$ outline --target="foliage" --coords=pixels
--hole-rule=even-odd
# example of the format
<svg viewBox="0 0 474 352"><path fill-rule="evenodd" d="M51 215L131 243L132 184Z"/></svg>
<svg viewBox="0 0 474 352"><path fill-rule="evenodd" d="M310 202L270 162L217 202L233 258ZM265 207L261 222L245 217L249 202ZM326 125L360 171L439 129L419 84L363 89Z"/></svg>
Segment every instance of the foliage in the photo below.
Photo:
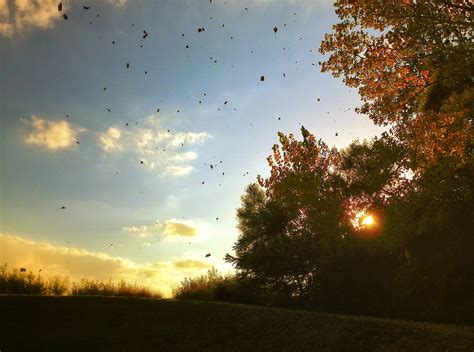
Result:
<svg viewBox="0 0 474 352"><path fill-rule="evenodd" d="M279 300L277 296L289 296L300 299L307 294L307 287L313 285L315 277L327 275L325 268L331 257L336 256L339 249L348 236L348 220L345 216L343 200L346 192L346 186L342 178L334 172L339 155L335 150L330 150L321 140L317 141L303 126L302 131L303 141L297 141L293 135L286 136L279 133L281 147L276 144L273 148L273 155L267 159L272 173L267 179L259 178L259 184L250 185L242 199L242 206L237 213L241 235L234 247L236 257L227 256L227 261L232 263L246 275L258 281Z"/></svg>
<svg viewBox="0 0 474 352"><path fill-rule="evenodd" d="M40 294L44 292L45 288L45 283L40 274L36 275L30 271L29 273L24 272L20 272L20 270L16 269L9 270L6 263L2 266L0 266L0 293L9 294Z"/></svg>
<svg viewBox="0 0 474 352"><path fill-rule="evenodd" d="M306 307L329 311L463 322L470 322L474 306L474 301L468 293L474 290L474 271L472 230L474 226L474 162L467 160L462 164L457 157L441 157L424 169L412 170L405 146L388 135L370 141L354 142L342 151L330 150L303 128L303 141L298 141L291 135L280 134L280 145L273 148L273 155L269 158L270 176L248 186L237 214L240 235L234 246L235 255L226 255L226 260L238 268L237 282L245 278L255 300L269 304ZM367 212L376 218L376 223L369 226L354 222L360 212Z"/></svg>
<svg viewBox="0 0 474 352"><path fill-rule="evenodd" d="M0 294L30 294L52 296L74 295L72 296L89 295L136 297L161 298L161 294L146 287L135 284L130 284L122 280L118 284L111 281L106 282L84 279L78 282L70 282L69 277L62 277L58 275L45 279L39 273L35 274L32 272L21 271L15 268L10 270L5 263L0 269Z"/></svg>
<svg viewBox="0 0 474 352"><path fill-rule="evenodd" d="M221 275L217 269L213 268L208 270L207 274L191 278L185 278L175 290L174 293L174 297L179 299L212 300L238 301L241 302L254 303L255 300L249 295L251 295L244 280L233 274Z"/></svg>
<svg viewBox="0 0 474 352"><path fill-rule="evenodd" d="M69 293L70 287L69 278L67 277L62 277L58 275L56 275L46 280L43 289L42 294L46 295L55 296L60 296L65 295Z"/></svg>
<svg viewBox="0 0 474 352"><path fill-rule="evenodd" d="M115 283L110 280L106 282L105 281L83 279L78 282L72 284L71 295L75 296L94 295L106 296L129 297L159 298L163 297L159 293L141 285L127 283L123 280L117 283Z"/></svg>
<svg viewBox="0 0 474 352"><path fill-rule="evenodd" d="M396 289L399 294L397 305L401 310L412 311L428 318L435 316L440 319L462 320L462 316L473 315L474 309L474 299L471 293L474 292L474 248L473 230L474 226L474 161L459 165L449 159L443 159L413 181L415 185L405 197L397 200L388 210L385 238L389 246L398 257L399 266L395 276Z"/></svg>
<svg viewBox="0 0 474 352"><path fill-rule="evenodd" d="M326 34L320 48L321 53L331 54L322 65L322 70L331 72L336 77L343 76L347 85L358 89L364 103L358 111L368 115L376 123L382 125L391 124L397 137L409 146L419 164L433 161L439 155L457 156L462 159L472 158L474 145L474 49L473 42L474 28L472 20L474 6L469 1L457 0L414 1L340 0L335 3L340 22L333 26L334 33Z"/></svg>

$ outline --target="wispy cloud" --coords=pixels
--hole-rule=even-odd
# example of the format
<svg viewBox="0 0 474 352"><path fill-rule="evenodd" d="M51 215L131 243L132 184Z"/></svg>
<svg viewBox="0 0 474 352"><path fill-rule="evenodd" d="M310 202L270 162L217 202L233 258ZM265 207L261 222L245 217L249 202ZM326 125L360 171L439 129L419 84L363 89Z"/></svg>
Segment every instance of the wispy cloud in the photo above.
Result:
<svg viewBox="0 0 474 352"><path fill-rule="evenodd" d="M103 1L109 4L118 8L125 8L126 4L127 4L127 0L105 0Z"/></svg>
<svg viewBox="0 0 474 352"><path fill-rule="evenodd" d="M149 241L173 240L177 240L181 239L186 240L191 238L195 239L205 237L206 228L206 224L196 222L191 220L177 219L172 218L163 222L157 221L151 224L144 225L126 226L122 227L122 230L137 238Z"/></svg>
<svg viewBox="0 0 474 352"><path fill-rule="evenodd" d="M130 226L126 226L122 227L122 230L140 239L149 238L160 233L163 228L163 226L160 222L156 221L154 224L146 225Z"/></svg>
<svg viewBox="0 0 474 352"><path fill-rule="evenodd" d="M2 262L6 262L11 267L24 267L36 273L41 269L44 276L50 276L57 275L68 276L73 280L79 280L83 278L102 280L124 280L144 285L159 290L166 296L170 296L173 289L186 277L201 274L217 262L206 261L193 258L179 258L169 261L161 261L145 264L139 264L127 258L112 256L105 253L89 251L77 248L54 246L50 244L27 240L22 237L0 234L0 252Z"/></svg>
<svg viewBox="0 0 474 352"><path fill-rule="evenodd" d="M23 122L32 130L24 138L25 143L39 146L51 150L64 149L70 147L76 143L79 133L85 131L83 128L72 126L67 120L50 120L50 121L34 115L27 119L23 119Z"/></svg>
<svg viewBox="0 0 474 352"><path fill-rule="evenodd" d="M160 126L157 120L149 117L146 123L146 127L141 127L131 126L121 127L114 125L109 128L98 136L100 146L105 152L110 153L129 152L146 168L152 170L157 169L162 175L181 176L191 173L193 169L191 162L197 159L198 155L195 150L188 150L199 144L203 143L212 136L206 132L181 131L177 132L173 132Z"/></svg>

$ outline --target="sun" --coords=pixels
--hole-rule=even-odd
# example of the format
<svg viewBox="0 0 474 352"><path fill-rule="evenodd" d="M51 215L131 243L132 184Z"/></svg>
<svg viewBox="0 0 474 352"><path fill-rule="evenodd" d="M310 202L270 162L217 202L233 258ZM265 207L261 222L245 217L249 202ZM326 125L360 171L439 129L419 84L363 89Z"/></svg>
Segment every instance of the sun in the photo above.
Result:
<svg viewBox="0 0 474 352"><path fill-rule="evenodd" d="M352 221L353 226L357 229L360 230L366 229L367 230L370 228L374 228L377 224L377 220L375 216L365 210L364 210L357 212Z"/></svg>
<svg viewBox="0 0 474 352"><path fill-rule="evenodd" d="M360 223L364 226L370 226L374 224L375 222L375 220L373 216L371 215L367 215L363 217Z"/></svg>

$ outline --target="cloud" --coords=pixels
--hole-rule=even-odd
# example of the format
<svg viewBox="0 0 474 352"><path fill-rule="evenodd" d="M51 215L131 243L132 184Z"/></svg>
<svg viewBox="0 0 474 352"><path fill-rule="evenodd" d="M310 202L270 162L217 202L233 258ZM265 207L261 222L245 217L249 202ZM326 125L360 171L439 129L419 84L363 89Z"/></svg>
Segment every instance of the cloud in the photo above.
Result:
<svg viewBox="0 0 474 352"><path fill-rule="evenodd" d="M121 151L122 149L121 141L122 131L119 127L115 126L113 126L108 128L106 132L102 133L99 137L99 141L103 150L110 152Z"/></svg>
<svg viewBox="0 0 474 352"><path fill-rule="evenodd" d="M103 0L107 3L118 8L125 8L127 1L128 0Z"/></svg>
<svg viewBox="0 0 474 352"><path fill-rule="evenodd" d="M26 143L40 146L52 150L64 149L70 147L76 143L78 134L86 130L78 127L73 127L68 121L64 120L48 121L34 115L29 119L23 119L26 125L32 129L30 133L26 135L25 140Z"/></svg>
<svg viewBox="0 0 474 352"><path fill-rule="evenodd" d="M168 220L165 224L164 232L166 236L171 237L195 237L198 233L198 229L190 223L185 222L173 219L174 220Z"/></svg>
<svg viewBox="0 0 474 352"><path fill-rule="evenodd" d="M58 22L62 20L61 14L66 13L71 9L70 4L80 5L82 3L78 0L70 1L62 1L63 5L63 12L58 11L59 0L0 0L0 35L7 37L12 37L16 34L25 33L37 29L50 29ZM124 8L127 0L104 0L105 3L120 8Z"/></svg>
<svg viewBox="0 0 474 352"><path fill-rule="evenodd" d="M164 170L164 174L166 174L176 176L183 176L188 174L191 173L194 168L192 166L188 165L183 166L179 165L167 165Z"/></svg>
<svg viewBox="0 0 474 352"><path fill-rule="evenodd" d="M131 154L133 158L140 161L144 168L151 170L158 170L162 175L177 176L181 176L186 175L193 171L192 162L198 158L198 154L193 150L189 150L197 145L206 142L211 136L209 133L188 131L173 132L160 126L157 119L149 117L144 127L131 126L126 128L121 128L116 125L110 127L98 136L99 144L104 151L109 154L122 152Z"/></svg>
<svg viewBox="0 0 474 352"><path fill-rule="evenodd" d="M6 262L12 268L26 267L28 271L37 272L41 269L44 277L58 275L67 276L72 280L79 280L83 278L101 280L108 280L117 281L122 279L132 283L137 283L160 291L167 297L171 296L173 290L184 278L205 273L212 263L190 258L180 258L170 261L160 261L144 264L139 264L127 258L112 256L105 253L95 252L69 247L54 246L48 243L44 243L27 240L22 237L0 234L0 256L2 263Z"/></svg>
<svg viewBox="0 0 474 352"><path fill-rule="evenodd" d="M201 237L205 231L206 224L198 224L190 220L169 219L163 223L157 221L154 223L149 225L127 226L122 227L122 230L140 239L146 239L149 241L157 241L165 239L185 239Z"/></svg>
<svg viewBox="0 0 474 352"><path fill-rule="evenodd" d="M158 234L159 232L163 227L164 226L158 221L153 224L149 225L132 226L128 226L122 227L122 230L127 232L135 236L136 237L141 239L148 238L155 234Z"/></svg>
<svg viewBox="0 0 474 352"><path fill-rule="evenodd" d="M174 262L173 264L175 268L186 269L194 268L199 269L207 269L212 267L212 264L199 260L195 260L189 259L187 260L179 260Z"/></svg>
<svg viewBox="0 0 474 352"><path fill-rule="evenodd" d="M60 16L57 8L58 4L58 0L44 0L40 1L22 0L0 0L0 34L11 38L15 33L19 33L31 30L35 28L44 29L52 27L56 21L60 21ZM67 9L66 3L63 9Z"/></svg>

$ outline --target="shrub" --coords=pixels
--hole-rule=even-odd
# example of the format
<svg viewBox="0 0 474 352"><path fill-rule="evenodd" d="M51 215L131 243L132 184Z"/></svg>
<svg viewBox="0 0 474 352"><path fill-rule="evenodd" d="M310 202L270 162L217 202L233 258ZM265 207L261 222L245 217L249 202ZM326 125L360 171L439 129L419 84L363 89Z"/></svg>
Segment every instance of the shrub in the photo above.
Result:
<svg viewBox="0 0 474 352"><path fill-rule="evenodd" d="M115 283L110 280L105 282L104 281L83 279L78 282L70 282L68 277L64 277L57 275L45 280L41 277L40 273L36 274L16 269L9 269L6 263L0 269L0 294L32 294L52 296L72 295L75 296L91 295L110 296L131 297L162 298L160 293L147 287L122 281Z"/></svg>
<svg viewBox="0 0 474 352"><path fill-rule="evenodd" d="M106 282L95 280L83 279L79 282L75 282L72 284L71 295L75 296L94 295L107 296L130 297L160 298L163 296L158 292L141 285L127 283L123 280L118 283L115 283L110 280Z"/></svg>
<svg viewBox="0 0 474 352"><path fill-rule="evenodd" d="M48 279L44 285L43 294L46 295L54 295L59 296L66 295L69 291L70 284L69 283L69 278L67 277L62 277L58 275Z"/></svg>
<svg viewBox="0 0 474 352"><path fill-rule="evenodd" d="M192 278L185 278L178 287L174 291L174 297L180 299L211 300L236 302L245 303L263 303L264 301L259 295L260 291L256 289L256 285L254 281L237 274L229 274L223 275L219 273L217 269L213 268L207 272L207 274Z"/></svg>
<svg viewBox="0 0 474 352"><path fill-rule="evenodd" d="M30 272L23 272L17 269L8 270L7 264L0 267L0 293L7 294L40 294L43 292L45 284L40 275L36 275L30 271Z"/></svg>

